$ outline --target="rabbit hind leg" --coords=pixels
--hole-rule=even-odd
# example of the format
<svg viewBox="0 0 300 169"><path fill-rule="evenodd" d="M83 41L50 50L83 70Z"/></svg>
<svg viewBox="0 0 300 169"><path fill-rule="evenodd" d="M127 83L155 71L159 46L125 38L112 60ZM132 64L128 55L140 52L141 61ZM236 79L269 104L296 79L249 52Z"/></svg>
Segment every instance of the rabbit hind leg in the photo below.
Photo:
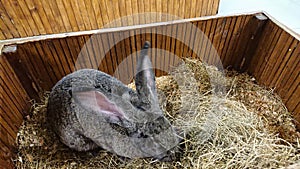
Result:
<svg viewBox="0 0 300 169"><path fill-rule="evenodd" d="M87 151L92 150L98 147L93 141L81 134L73 130L66 130L60 135L62 136L61 138L62 142L72 149L79 151Z"/></svg>

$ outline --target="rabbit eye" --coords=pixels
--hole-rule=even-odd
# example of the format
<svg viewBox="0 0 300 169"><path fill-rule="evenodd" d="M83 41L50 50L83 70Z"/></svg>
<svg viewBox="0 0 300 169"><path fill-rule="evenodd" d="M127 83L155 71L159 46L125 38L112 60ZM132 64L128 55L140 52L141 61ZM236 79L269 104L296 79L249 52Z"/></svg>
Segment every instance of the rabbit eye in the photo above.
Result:
<svg viewBox="0 0 300 169"><path fill-rule="evenodd" d="M69 95L72 96L72 90L70 90L72 89L68 90Z"/></svg>
<svg viewBox="0 0 300 169"><path fill-rule="evenodd" d="M113 127L111 128L123 135L130 136L130 134L127 129L117 124L111 123L110 122L110 126Z"/></svg>

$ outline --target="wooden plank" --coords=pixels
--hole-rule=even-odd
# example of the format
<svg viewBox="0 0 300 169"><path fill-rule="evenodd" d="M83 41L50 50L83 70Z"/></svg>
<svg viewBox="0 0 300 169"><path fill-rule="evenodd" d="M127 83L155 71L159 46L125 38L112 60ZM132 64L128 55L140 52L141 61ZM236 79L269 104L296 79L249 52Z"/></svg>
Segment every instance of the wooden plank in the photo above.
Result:
<svg viewBox="0 0 300 169"><path fill-rule="evenodd" d="M213 44L214 44L212 48L211 49L212 56L211 63L217 67L221 69L223 68L222 61L221 63L221 58L219 54L220 53L220 49L224 44L224 43L226 36L224 36L224 32L226 31L226 27L228 30L229 24L227 24L227 18L221 18L219 19L218 19L216 28L215 33L213 40Z"/></svg>
<svg viewBox="0 0 300 169"><path fill-rule="evenodd" d="M248 72L256 76L258 72L258 70L263 63L264 62L264 58L267 52L267 50L264 50L269 48L272 42L271 38L273 38L276 34L278 29L275 26L272 22L268 21L265 26L265 28L264 33L263 33L261 38L261 42L259 42L258 47L254 54L248 69Z"/></svg>
<svg viewBox="0 0 300 169"><path fill-rule="evenodd" d="M254 16L244 16L244 18L237 33L237 37L238 36L236 41L232 49L232 51L229 63L230 63L230 66L231 64L233 68L237 69L239 69L234 67L239 61L242 56L240 55L242 54L236 53L239 49L240 50L238 46L241 43L243 43L241 39L241 38L245 32L247 35L247 30L245 30L246 25L250 22L248 21ZM244 46L243 46L241 47L246 47Z"/></svg>
<svg viewBox="0 0 300 169"><path fill-rule="evenodd" d="M34 74L32 73L33 71L32 67L30 65L31 63L26 60L25 61L27 54L25 54L23 50L19 47L16 54L12 53L5 53L3 54L7 59L9 63L12 67L13 68L15 73L20 81L22 85L27 92L30 97L30 98L38 100L38 92L39 90L37 84L38 84L35 78ZM20 56L22 56L22 58L19 58L15 57L15 55Z"/></svg>
<svg viewBox="0 0 300 169"><path fill-rule="evenodd" d="M24 0L18 0L18 2L24 15L24 20L25 18L28 22L28 25L26 26L29 26L33 33L33 35L39 35L40 33L40 32L37 26L36 25L35 21L34 21L32 16Z"/></svg>
<svg viewBox="0 0 300 169"><path fill-rule="evenodd" d="M6 38L1 29L1 23L0 25L0 40L6 39Z"/></svg>
<svg viewBox="0 0 300 169"><path fill-rule="evenodd" d="M299 102L297 106L292 112L292 114L294 119L296 123L297 130L300 130L300 104Z"/></svg>
<svg viewBox="0 0 300 169"><path fill-rule="evenodd" d="M193 55L194 45L196 34L196 33L200 33L196 25L196 23L190 23L188 26L187 30L188 34L186 37L188 39L186 40L188 43L187 50L184 52L186 52L186 56L188 57L192 57Z"/></svg>
<svg viewBox="0 0 300 169"><path fill-rule="evenodd" d="M23 98L28 96L22 96L20 92L20 89L17 89L15 86L15 82L11 80L13 78L10 76L14 76L14 73L10 74L9 75L5 69L3 70L3 78L1 75L1 80L3 83L2 88L3 86L4 92L2 93L8 93L8 98L11 98L18 108L20 113L21 113L25 110L27 110L28 106L26 106L26 103L28 103L28 99L26 100ZM20 88L22 88L22 86L17 86ZM21 118L22 118L22 115L18 116Z"/></svg>
<svg viewBox="0 0 300 169"><path fill-rule="evenodd" d="M202 2L201 5L202 6L199 6L201 12L200 16L204 16L207 15L208 11L207 12L208 8L208 4L207 1L203 0L199 0Z"/></svg>
<svg viewBox="0 0 300 169"><path fill-rule="evenodd" d="M126 60L126 55L125 46L123 42L124 41L120 41L123 34L121 32L117 32L113 34L114 39L114 43L116 44L114 48L115 48L116 56L117 56L116 61L117 69L116 69L114 74L119 76L117 78L125 84L130 82L130 81L128 82L129 75L128 70L128 66Z"/></svg>
<svg viewBox="0 0 300 169"><path fill-rule="evenodd" d="M92 28L90 21L90 19L88 15L87 8L86 10L86 5L84 0L78 0L77 2L79 7L79 11L77 11L77 16L80 12L81 18L82 16L82 21L85 26L85 29L83 30L91 30Z"/></svg>
<svg viewBox="0 0 300 169"><path fill-rule="evenodd" d="M144 0L138 0L137 3L138 3L138 7L139 19L139 24L145 24L146 20L145 22L146 17L145 19L145 12L144 14L145 10L144 7L145 9ZM121 9L120 11L122 11Z"/></svg>
<svg viewBox="0 0 300 169"><path fill-rule="evenodd" d="M223 65L227 68L232 65L232 57L235 45L237 42L240 34L241 28L244 22L245 18L245 16L240 16L242 17L238 17L234 25L234 28L229 41L227 50L226 51L224 54L225 58L224 57Z"/></svg>
<svg viewBox="0 0 300 169"><path fill-rule="evenodd" d="M70 32L73 31L71 23L69 20L68 14L67 11L69 10L66 10L63 0L55 0L57 8L57 9L59 12L61 16L62 23L64 27L66 32Z"/></svg>
<svg viewBox="0 0 300 169"><path fill-rule="evenodd" d="M15 99L11 90L7 84L5 84L1 87L3 87L3 92L0 94L3 94L3 99L6 104L3 108L6 106L11 110L12 114L8 114L10 119L15 119L16 121L16 123L22 122L22 113L23 109L19 106L18 107L18 103L16 101L16 97ZM0 79L3 80L5 79Z"/></svg>
<svg viewBox="0 0 300 169"><path fill-rule="evenodd" d="M87 38L89 39L87 40L85 46L87 46L87 49L89 53L91 64L93 69L98 69L99 65L98 56L96 53L96 50L93 48L95 47L94 43L98 44L97 43L95 40L94 42L95 38L93 35Z"/></svg>
<svg viewBox="0 0 300 169"><path fill-rule="evenodd" d="M1 138L6 138L7 139L5 143L7 144L5 145L13 145L10 143L14 143L15 137L16 139L17 131L14 131L7 123L2 117L1 115L0 117L0 127L1 135L0 133ZM4 141L3 139L1 140Z"/></svg>
<svg viewBox="0 0 300 169"><path fill-rule="evenodd" d="M108 69L107 60L105 59L105 55L104 46L105 40L103 41L100 34L98 34L93 36L96 36L97 42L98 50L100 54L98 57L97 57L100 62L100 70L101 70L107 73L109 72Z"/></svg>
<svg viewBox="0 0 300 169"><path fill-rule="evenodd" d="M100 9L99 1L97 0L91 0L92 2L93 9L95 14L96 24L97 22L97 27L98 29L103 27L104 23L103 25L103 22Z"/></svg>
<svg viewBox="0 0 300 169"><path fill-rule="evenodd" d="M64 28L61 21L60 23L59 20L60 19L56 18L59 13L59 12L56 11L56 12L52 10L53 6L54 5L50 5L52 4L47 2L49 1L40 1L43 7L44 11L46 15L46 18L43 18L46 20L47 17L49 24L52 31L51 33L58 33L63 32Z"/></svg>
<svg viewBox="0 0 300 169"><path fill-rule="evenodd" d="M213 20L211 28L209 34L209 38L210 42L211 43L207 44L205 54L206 52L205 56L206 54L208 64L213 65L213 61L215 56L215 48L219 42L215 40L218 29L219 19L215 19L217 20Z"/></svg>
<svg viewBox="0 0 300 169"><path fill-rule="evenodd" d="M113 66L113 65L110 53L109 51L106 51L105 55L105 59L107 64L107 73L111 75L112 75L114 71ZM108 43L106 43L108 41L108 35L106 34L100 34L102 41L103 42L104 40L103 47L105 49L109 49Z"/></svg>
<svg viewBox="0 0 300 169"><path fill-rule="evenodd" d="M0 142L0 151L1 149L0 158L0 168L7 169L14 168L14 165L12 161L12 157L14 152L12 151L11 150L12 145L10 145L8 146L3 143L2 139L5 139L1 137Z"/></svg>
<svg viewBox="0 0 300 169"><path fill-rule="evenodd" d="M57 54L60 59L61 64L62 66L63 72L64 74L62 75L70 74L68 73L72 72L72 68L70 67L70 63L71 63L65 53L66 53L67 49L66 49L61 46L60 39L55 39L53 40L52 40L55 50Z"/></svg>
<svg viewBox="0 0 300 169"><path fill-rule="evenodd" d="M25 0L23 4L26 5L31 15L28 17L31 17L35 24L35 30L36 28L38 33L39 31L39 35L42 34L47 34L46 29L44 26L45 26L42 22L40 16L38 12L38 10L33 1L34 0L27 0L26 2Z"/></svg>
<svg viewBox="0 0 300 169"><path fill-rule="evenodd" d="M270 84L266 82L271 73L272 69L273 68L276 61L276 59L282 50L283 50L284 46L284 45L288 39L289 35L285 32L282 32L276 44L274 44L274 49L268 58L268 59L263 70L262 71L260 78L262 83L263 84L268 86Z"/></svg>
<svg viewBox="0 0 300 169"><path fill-rule="evenodd" d="M61 13L65 13L63 18L67 32L70 28L72 32L73 31L79 31L80 29L78 24L76 20L77 14L76 17L72 7L72 2L71 4L70 0L57 0L58 5L61 12Z"/></svg>
<svg viewBox="0 0 300 169"><path fill-rule="evenodd" d="M139 13L138 5L138 1L140 0L131 0L131 4L133 21L134 25L138 25L141 24L139 19L140 17L138 16L143 14L141 13ZM120 17L118 14L117 12L115 17L118 18ZM118 9L119 11L121 10L119 9Z"/></svg>
<svg viewBox="0 0 300 169"><path fill-rule="evenodd" d="M30 43L26 44L26 48L27 46L29 50L28 54L29 53L28 57L33 58L30 60L33 64L37 65L37 67L36 69L38 70L36 75L38 79L39 84L42 88L47 89L49 89L53 86L51 86L56 80L50 75L48 74L51 74L51 71L47 69L50 67L48 66L47 61L48 58L42 57L45 56L41 54L37 49L36 44L39 44L37 43ZM40 52L42 52L41 49ZM45 78L46 77L48 78Z"/></svg>
<svg viewBox="0 0 300 169"><path fill-rule="evenodd" d="M170 70L171 64L171 58L170 58L172 55L171 50L171 46L172 38L170 36L166 36L166 40L164 41L166 41L165 46L166 53L165 58L165 64L167 68L165 69ZM170 33L172 32L172 27L173 26L169 25L167 26L166 27L166 31Z"/></svg>
<svg viewBox="0 0 300 169"><path fill-rule="evenodd" d="M264 71L264 70L267 65L267 63L271 55L274 50L278 40L282 33L282 29L277 29L275 36L274 36L272 40L271 38L271 42L269 46L270 47L263 49L266 51L265 54L266 55L260 55L260 56L262 60L260 61L260 65L256 71L255 73L256 73L255 75L260 82L262 77L263 76L261 76Z"/></svg>
<svg viewBox="0 0 300 169"><path fill-rule="evenodd" d="M88 17L90 22L91 28L91 30L98 29L98 26L95 12L94 11L93 5L93 1L89 0L85 0L86 9ZM115 12L118 12L118 7L116 3L115 10L116 8Z"/></svg>
<svg viewBox="0 0 300 169"><path fill-rule="evenodd" d="M0 19L0 29L4 36L3 35L4 39L10 39L14 37L14 36L9 30L9 29L2 19Z"/></svg>
<svg viewBox="0 0 300 169"><path fill-rule="evenodd" d="M189 18L195 18L196 16L197 11L196 13L197 7L197 0L191 0L190 4L190 8L188 9L190 12Z"/></svg>
<svg viewBox="0 0 300 169"><path fill-rule="evenodd" d="M201 44L202 44L200 55L200 58L201 56L203 62L208 63L208 58L207 53L208 53L206 49L208 45L209 47L211 44L211 42L209 38L212 25L213 20L208 20L206 23L204 32L206 36L207 37L203 39Z"/></svg>
<svg viewBox="0 0 300 169"><path fill-rule="evenodd" d="M38 0L32 0L31 6L35 9L38 14L38 18L40 23L44 25L43 26L45 30L46 33L49 34L53 33L52 27L54 26L49 23L48 17L45 11L44 7L45 7L42 1Z"/></svg>
<svg viewBox="0 0 300 169"><path fill-rule="evenodd" d="M7 128L8 126L12 131L17 132L18 130L18 128L21 124L23 120L22 118L17 118L15 114L22 114L17 111L14 111L12 107L11 109L11 105L5 104L4 106L4 104L0 106L1 107L0 110L1 110L0 115L7 124ZM11 98L5 98L5 100L3 100L3 102L8 103L8 101L6 101L10 99Z"/></svg>
<svg viewBox="0 0 300 169"><path fill-rule="evenodd" d="M24 89L18 78L15 73L13 69L9 64L5 56L2 57L1 55L0 60L1 71L2 73L0 74L2 78L2 76L5 76L9 79L8 82L13 88L14 86L14 90L17 91L17 95L21 98L21 100L24 104L26 107L23 109L28 110L30 107L31 106L26 103L28 103L30 99L28 95ZM2 87L2 82L1 85Z"/></svg>
<svg viewBox="0 0 300 169"><path fill-rule="evenodd" d="M101 54L99 47L100 49L99 43L97 37L99 35L92 35L89 40L90 46L91 44L91 48L90 50L94 51L91 53L93 53L92 57L93 61L92 60L93 64L93 68L95 69L99 69L99 67L101 64L102 52ZM101 47L102 49L102 46Z"/></svg>
<svg viewBox="0 0 300 169"><path fill-rule="evenodd" d="M26 64L22 63L22 59L21 61L16 57L12 57L12 54L6 53L5 52L1 58L4 59L4 58L7 59L7 60L13 69L15 73L21 84L21 85L25 90L30 98L35 99L39 98L38 97L37 89L35 88L34 87L36 83L31 74L30 73L30 69L28 69ZM24 53L20 52L19 55L21 55ZM7 55L9 56L6 56Z"/></svg>
<svg viewBox="0 0 300 169"><path fill-rule="evenodd" d="M299 99L300 93L300 82L299 80L297 84L297 82L293 84L295 85L292 86L297 86L293 92L290 93L292 93L289 98L287 102L286 101L286 106L287 106L289 110L293 111L296 108L300 101ZM297 78L299 79L300 77L300 73ZM293 90L293 88L289 89L292 90Z"/></svg>
<svg viewBox="0 0 300 169"><path fill-rule="evenodd" d="M203 58L202 57L200 53L201 53L202 45L203 40L206 38L206 34L205 36L204 32L206 24L207 23L203 21L199 21L195 26L196 26L195 36L194 40L193 44L194 42L193 49L193 54L192 58L197 58L201 60L201 62Z"/></svg>
<svg viewBox="0 0 300 169"><path fill-rule="evenodd" d="M213 8L212 10L213 4L213 0L208 0L207 2L206 0L207 8L207 12L203 15L211 15L212 13Z"/></svg>
<svg viewBox="0 0 300 169"><path fill-rule="evenodd" d="M287 64L285 66L284 64L284 69L281 74L280 76L282 76L275 82L277 83L273 86L278 86L278 93L286 93L286 91L284 89L288 90L289 88L288 89L290 83L288 83L289 78L291 77L295 77L297 71L295 71L297 66L297 64L299 64L300 49L300 45L299 44L295 50L292 50L290 57L289 55L289 60Z"/></svg>
<svg viewBox="0 0 300 169"><path fill-rule="evenodd" d="M93 69L91 68L95 68L97 67L93 65L93 52L90 47L91 47L88 43L89 39L89 35L87 35L79 37L79 40L78 40L80 44L81 48L80 55L82 54L84 55L82 55L84 60L85 66L84 68L88 68Z"/></svg>
<svg viewBox="0 0 300 169"><path fill-rule="evenodd" d="M68 10L68 7L71 7L72 12L73 11L77 25L80 31L86 30L85 24L82 16L81 12L78 12L81 10L81 6L80 6L78 1L80 0L73 1L71 0L67 0L68 2L68 6L66 6ZM74 19L73 16L72 19Z"/></svg>
<svg viewBox="0 0 300 169"><path fill-rule="evenodd" d="M117 58L118 56L116 54L115 42L114 40L113 33L110 33L106 36L108 36L108 40L107 42L109 45L111 47L109 53L110 51L110 58L112 65L112 75L114 75L117 77L119 77L119 75L116 75L115 74L115 71L118 65L117 64Z"/></svg>
<svg viewBox="0 0 300 169"><path fill-rule="evenodd" d="M44 51L44 48L41 43L37 42L31 45L34 46L32 50L31 51L37 55L42 58L43 64L45 66L42 71L47 71L42 74L46 74L49 76L47 76L49 81L47 82L49 86L48 88L52 85L58 81L58 77L55 76L54 69L51 63L50 64L52 58L46 57L43 56L47 56Z"/></svg>
<svg viewBox="0 0 300 169"><path fill-rule="evenodd" d="M7 169L14 168L14 165L10 159L9 160L5 160L0 158L0 168Z"/></svg>
<svg viewBox="0 0 300 169"><path fill-rule="evenodd" d="M214 15L218 13L219 6L220 0L214 1L216 0L211 0L213 1L212 12L208 15Z"/></svg>
<svg viewBox="0 0 300 169"><path fill-rule="evenodd" d="M17 28L20 35L28 36L32 36L33 34L33 33L29 26L28 26L29 24L25 18L24 14L23 13L21 8L17 2L18 1L11 2L13 1L1 0L2 5L0 6L3 6L10 17L14 22L16 24L16 28Z"/></svg>
<svg viewBox="0 0 300 169"><path fill-rule="evenodd" d="M286 92L281 92L280 95L282 98L285 104L291 96L299 85L300 81L300 72L299 74L300 66L300 62L298 62L296 68L291 74L291 76L290 76L288 81L287 82L286 86L283 87L281 91L285 91Z"/></svg>
<svg viewBox="0 0 300 169"><path fill-rule="evenodd" d="M265 27L266 21L267 23L267 18L263 15L256 15L251 17L244 27L239 39L239 40L234 53L236 55L235 57L235 61L233 65L236 70L239 70L243 72L247 70L249 66L254 54L258 47L258 43L260 42L261 36Z"/></svg>
<svg viewBox="0 0 300 169"><path fill-rule="evenodd" d="M271 70L271 72L267 78L266 83L267 85L268 83L270 87L275 87L272 82L280 80L278 78L280 73L285 65L286 65L287 60L290 58L290 54L293 53L288 51L291 51L291 48L295 48L297 41L293 41L295 40L294 37L289 36L282 49L280 53L279 52L275 55L274 60L275 60L274 63L273 68L269 69Z"/></svg>
<svg viewBox="0 0 300 169"><path fill-rule="evenodd" d="M123 41L124 44L123 44L125 48L125 52L127 57L126 59L128 67L129 79L133 79L135 71L135 64L136 58L135 56L137 55L132 55L133 52L131 50L130 44L129 31L127 31L123 32L124 35L122 36L127 37L129 37L124 40Z"/></svg>
<svg viewBox="0 0 300 169"><path fill-rule="evenodd" d="M221 22L224 22L221 24L224 24L222 32L219 36L220 36L220 40L219 38L220 44L219 42L218 48L216 48L217 53L216 54L218 58L217 57L217 61L219 58L219 60L222 64L224 68L223 61L224 57L222 51L223 53L223 51L226 46L226 42L227 42L229 38L228 37L230 33L231 35L231 25L233 21L232 19L234 18L230 17L229 17L227 18Z"/></svg>
<svg viewBox="0 0 300 169"><path fill-rule="evenodd" d="M18 31L14 25L10 17L6 11L5 10L0 1L0 17L1 15L0 24L0 28L2 33L6 35L6 38L20 37L20 35Z"/></svg>
<svg viewBox="0 0 300 169"><path fill-rule="evenodd" d="M75 63L74 56L72 56L71 51L68 45L67 39L58 39L60 43L61 47L61 48L63 51L64 55L66 58L69 68L70 69L66 71L66 74L68 74L72 72L76 69L75 67Z"/></svg>

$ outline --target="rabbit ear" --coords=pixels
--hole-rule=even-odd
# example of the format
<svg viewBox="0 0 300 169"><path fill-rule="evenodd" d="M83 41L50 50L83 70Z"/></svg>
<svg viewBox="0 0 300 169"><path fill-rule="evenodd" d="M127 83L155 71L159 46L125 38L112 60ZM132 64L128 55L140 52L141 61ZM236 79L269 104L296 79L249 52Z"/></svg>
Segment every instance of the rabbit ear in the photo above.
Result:
<svg viewBox="0 0 300 169"><path fill-rule="evenodd" d="M88 110L92 110L92 111L106 115L110 116L108 117L115 116L120 117L124 117L124 114L120 108L114 103L108 99L105 95L100 92L95 90L90 90L92 91L85 91L73 92L73 97L75 100L75 102L79 103L82 107Z"/></svg>
<svg viewBox="0 0 300 169"><path fill-rule="evenodd" d="M148 53L147 55L150 46L150 42L145 42L144 46L140 53L140 55L137 62L137 73L135 77L135 81L136 89L137 90L140 101L144 104L145 109L148 109L154 105L158 102L155 84L155 76L153 71L152 64L149 58Z"/></svg>

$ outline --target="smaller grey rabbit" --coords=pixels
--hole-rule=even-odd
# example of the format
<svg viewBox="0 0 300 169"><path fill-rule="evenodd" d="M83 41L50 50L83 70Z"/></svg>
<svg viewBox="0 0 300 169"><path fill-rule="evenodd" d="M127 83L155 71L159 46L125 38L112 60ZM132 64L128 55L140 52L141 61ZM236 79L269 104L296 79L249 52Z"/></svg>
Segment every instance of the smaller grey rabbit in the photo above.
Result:
<svg viewBox="0 0 300 169"><path fill-rule="evenodd" d="M137 74L135 78L136 91L131 89L113 77L100 71L91 69L85 69L79 70L68 75L61 79L53 88L50 94L48 105L47 117L51 127L60 138L63 143L74 150L81 151L87 151L99 147L107 150L120 156L131 158L136 158L153 157L159 159L167 159L174 154L170 154L171 150L179 144L179 138L170 123L164 116L159 106L155 84L155 77L152 68L151 62L147 54L150 46L149 42L146 42L138 59L137 68Z"/></svg>

